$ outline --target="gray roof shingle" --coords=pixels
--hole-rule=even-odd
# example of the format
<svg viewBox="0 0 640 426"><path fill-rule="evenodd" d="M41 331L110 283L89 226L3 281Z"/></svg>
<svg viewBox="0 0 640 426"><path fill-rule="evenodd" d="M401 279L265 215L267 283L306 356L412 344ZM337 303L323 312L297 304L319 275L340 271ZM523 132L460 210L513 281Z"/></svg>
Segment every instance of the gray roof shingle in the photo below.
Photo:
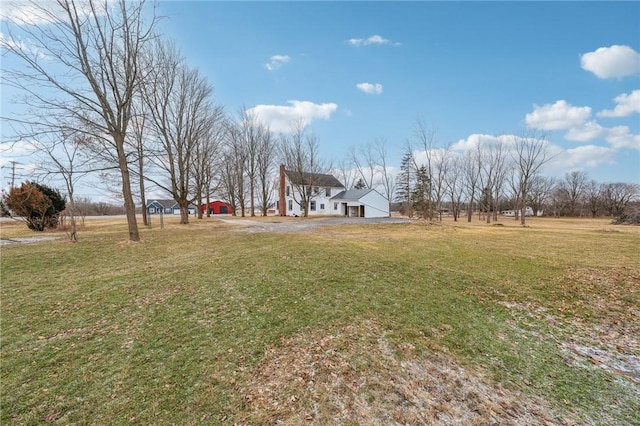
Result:
<svg viewBox="0 0 640 426"><path fill-rule="evenodd" d="M328 174L308 173L301 173L288 170L284 170L290 182L294 185L309 185L323 187L344 188L344 185L336 178L332 175Z"/></svg>

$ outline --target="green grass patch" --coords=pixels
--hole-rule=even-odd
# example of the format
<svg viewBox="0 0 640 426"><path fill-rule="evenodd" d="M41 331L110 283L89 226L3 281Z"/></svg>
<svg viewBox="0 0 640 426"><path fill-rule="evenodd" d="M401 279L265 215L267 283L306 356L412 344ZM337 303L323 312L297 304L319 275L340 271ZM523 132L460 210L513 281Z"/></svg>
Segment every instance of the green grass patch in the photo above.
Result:
<svg viewBox="0 0 640 426"><path fill-rule="evenodd" d="M249 404L238 389L250 386L252 375L268 350L293 337L375 319L395 348L412 347L411 355L398 349L396 356L419 359L442 353L504 387L546 400L560 414L603 424L639 424L638 382L625 375L571 352L571 344L610 349L599 329L615 330L612 343L623 356L638 358L640 352L624 337L637 331L640 269L637 263L638 228L603 233L607 222L531 221L531 227L454 224L431 226L420 223L331 227L298 234L246 233L212 219L181 227L169 220L165 229L143 229L141 243L127 244L125 223L92 223L76 245L61 241L3 247L1 266L1 424L58 424L232 424L243 419Z"/></svg>

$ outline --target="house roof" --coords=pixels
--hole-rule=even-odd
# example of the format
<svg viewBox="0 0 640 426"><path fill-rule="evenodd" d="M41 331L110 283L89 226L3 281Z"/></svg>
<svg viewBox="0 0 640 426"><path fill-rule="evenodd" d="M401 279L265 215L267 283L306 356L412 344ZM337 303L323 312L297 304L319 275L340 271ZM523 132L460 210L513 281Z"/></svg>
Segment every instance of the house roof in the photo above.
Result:
<svg viewBox="0 0 640 426"><path fill-rule="evenodd" d="M309 185L327 187L335 187L344 188L344 185L336 178L330 174L308 173L304 172L300 173L288 170L285 171L285 172L290 182L294 185Z"/></svg>
<svg viewBox="0 0 640 426"><path fill-rule="evenodd" d="M335 200L339 199L346 200L358 200L374 190L370 188L366 188L364 189L353 189L342 192L331 198L331 200Z"/></svg>
<svg viewBox="0 0 640 426"><path fill-rule="evenodd" d="M167 209L179 208L178 204L175 200L171 199L152 199L147 202L147 208L151 206L153 203L158 204L164 208ZM188 208L195 208L196 206L192 204L189 204Z"/></svg>
<svg viewBox="0 0 640 426"><path fill-rule="evenodd" d="M176 205L176 201L172 199L152 199L154 200L149 200L147 203L147 207L151 206L153 203L158 204L164 208L172 208Z"/></svg>

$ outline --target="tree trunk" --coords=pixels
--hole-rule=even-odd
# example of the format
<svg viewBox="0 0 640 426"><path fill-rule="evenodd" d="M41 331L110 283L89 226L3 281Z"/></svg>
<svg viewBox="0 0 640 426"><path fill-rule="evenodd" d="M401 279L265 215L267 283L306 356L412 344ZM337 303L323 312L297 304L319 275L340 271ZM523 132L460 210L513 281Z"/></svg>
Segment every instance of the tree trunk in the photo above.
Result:
<svg viewBox="0 0 640 426"><path fill-rule="evenodd" d="M149 227L150 225L147 215L146 200L145 193L145 189L143 175L143 169L142 156L139 160L139 180L141 205L142 213L143 225Z"/></svg>
<svg viewBox="0 0 640 426"><path fill-rule="evenodd" d="M122 179L122 190L124 201L124 206L127 220L129 236L129 241L134 242L140 241L140 237L138 229L135 209L135 205L131 189L130 174L128 168L127 159L124 150L124 135L114 135L114 141L116 145L120 170Z"/></svg>
<svg viewBox="0 0 640 426"><path fill-rule="evenodd" d="M70 226L71 228L69 237L71 242L77 242L77 230L75 216L75 203L72 190L69 190L69 208Z"/></svg>
<svg viewBox="0 0 640 426"><path fill-rule="evenodd" d="M196 199L197 201L196 205L197 213L197 218L199 219L203 219L202 206L202 193L201 188L202 187L198 186Z"/></svg>
<svg viewBox="0 0 640 426"><path fill-rule="evenodd" d="M189 216L188 205L189 204L182 200L179 203L181 219L179 224L188 224L189 222Z"/></svg>
<svg viewBox="0 0 640 426"><path fill-rule="evenodd" d="M255 217L255 185L254 180L255 182L255 177L251 177L250 180L250 215L251 217Z"/></svg>

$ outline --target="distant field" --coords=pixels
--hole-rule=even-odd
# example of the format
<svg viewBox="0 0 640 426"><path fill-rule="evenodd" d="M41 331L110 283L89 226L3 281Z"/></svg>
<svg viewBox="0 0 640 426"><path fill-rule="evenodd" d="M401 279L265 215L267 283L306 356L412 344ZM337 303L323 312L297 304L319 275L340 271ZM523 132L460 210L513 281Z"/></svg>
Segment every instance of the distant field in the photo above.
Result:
<svg viewBox="0 0 640 426"><path fill-rule="evenodd" d="M129 243L124 219L88 220L76 244L67 243L62 232L59 240L1 246L1 303L0 424L236 424L241 425L286 424L400 425L409 424L568 424L639 425L640 417L640 227L610 225L609 220L531 218L523 229L514 219L502 219L499 225L463 222L338 225L294 233L242 232L243 226L207 219L183 227L165 216L166 227L141 230L143 242ZM1 222L1 239L36 235L21 224ZM292 218L266 218L272 221L300 221Z"/></svg>

